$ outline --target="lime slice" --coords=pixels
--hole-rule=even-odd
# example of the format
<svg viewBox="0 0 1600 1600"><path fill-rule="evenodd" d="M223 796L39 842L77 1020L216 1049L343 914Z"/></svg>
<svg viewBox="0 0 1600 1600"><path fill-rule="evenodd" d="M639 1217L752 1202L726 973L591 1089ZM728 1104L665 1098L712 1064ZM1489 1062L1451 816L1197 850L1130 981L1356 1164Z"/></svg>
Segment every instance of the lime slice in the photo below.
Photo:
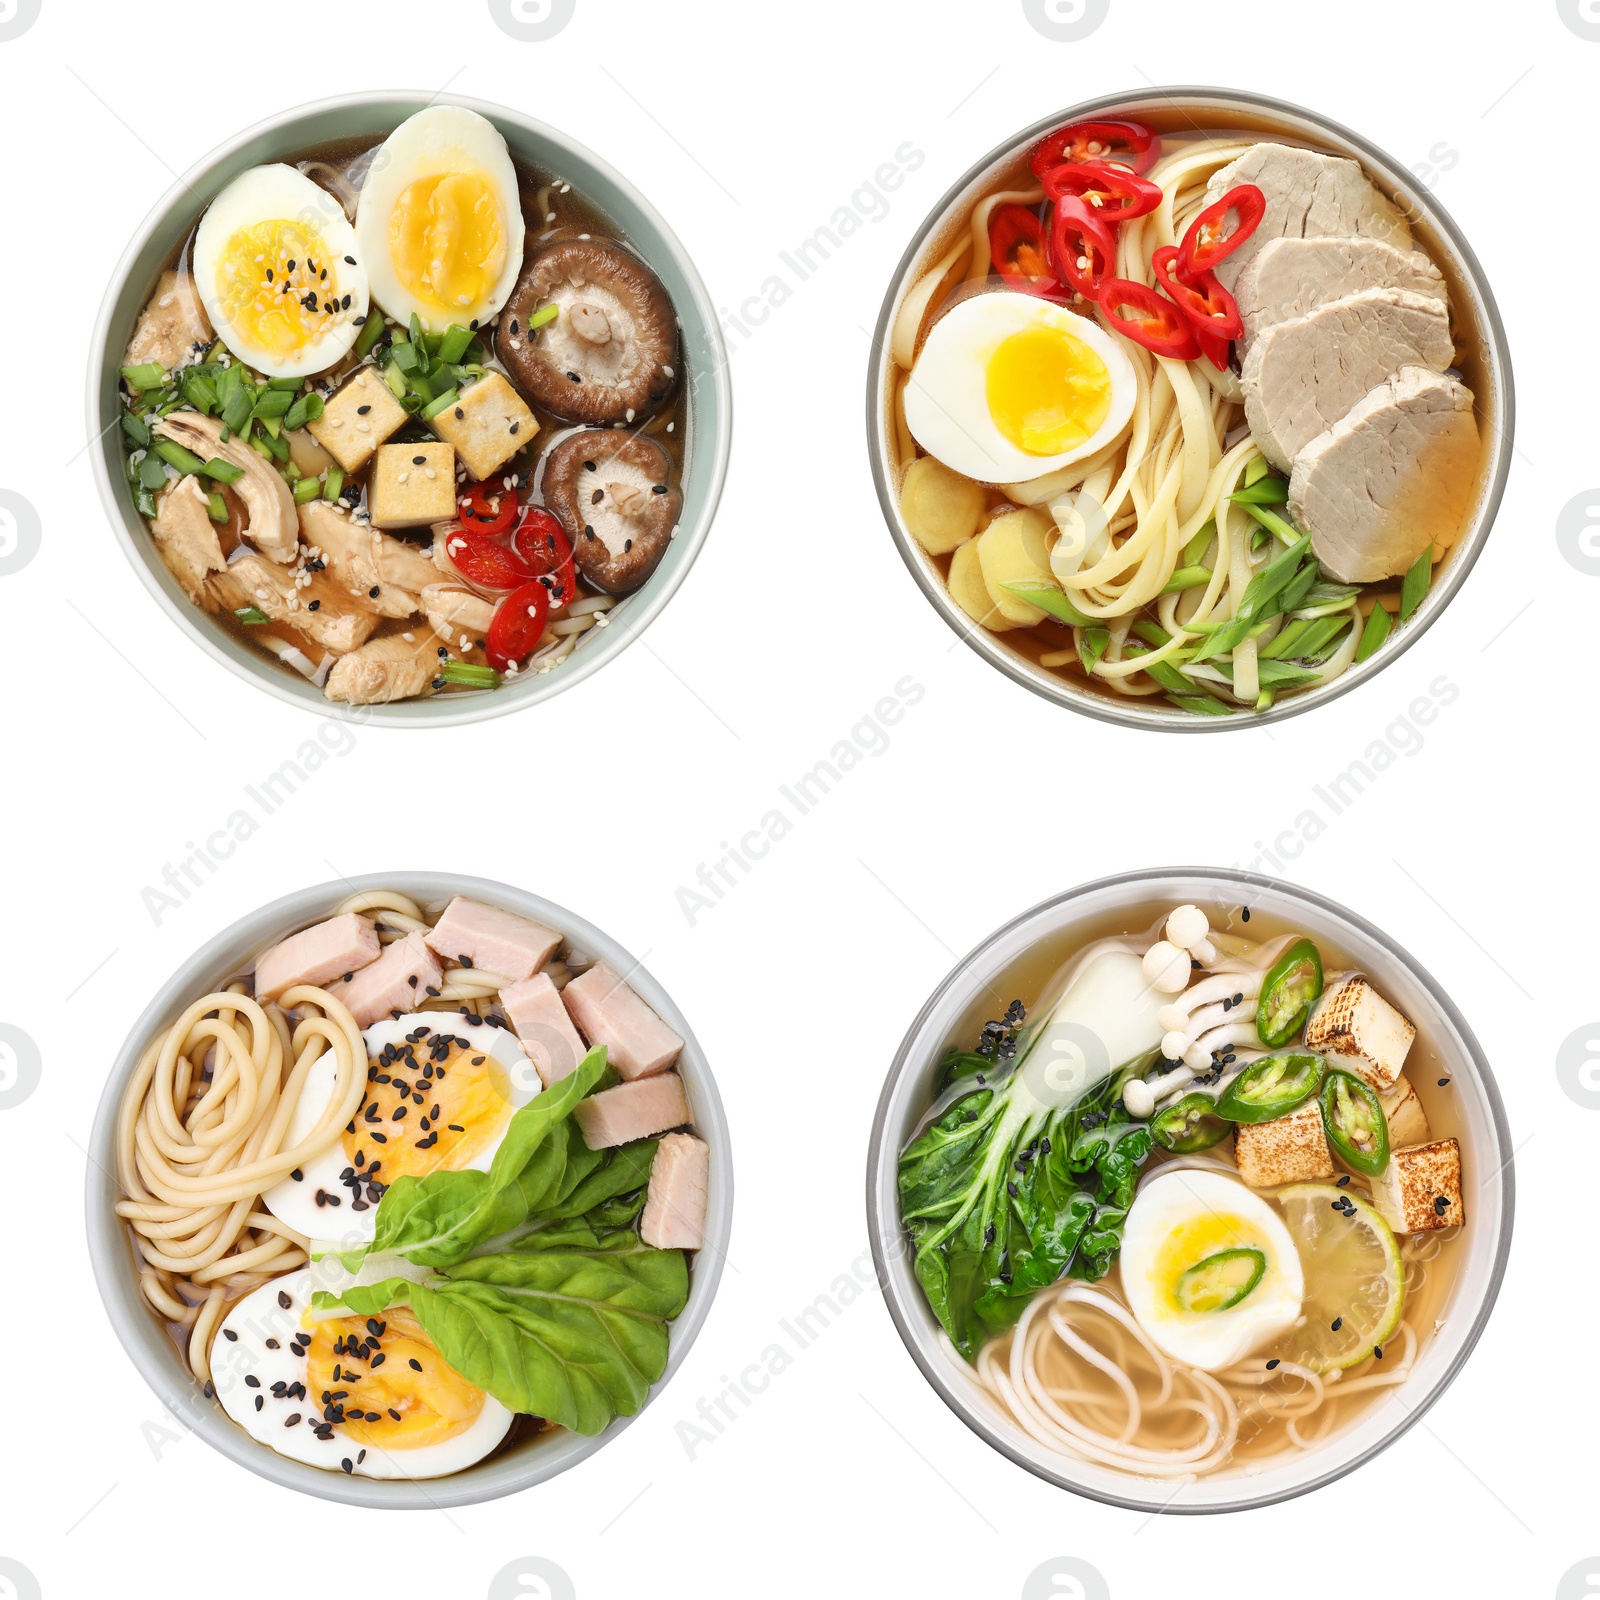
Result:
<svg viewBox="0 0 1600 1600"><path fill-rule="evenodd" d="M1342 1370L1367 1359L1396 1333L1404 1310L1404 1265L1392 1230L1370 1203L1360 1195L1324 1182L1286 1186L1275 1195L1299 1251L1305 1277L1304 1324L1291 1334L1299 1347L1294 1359L1318 1372Z"/></svg>

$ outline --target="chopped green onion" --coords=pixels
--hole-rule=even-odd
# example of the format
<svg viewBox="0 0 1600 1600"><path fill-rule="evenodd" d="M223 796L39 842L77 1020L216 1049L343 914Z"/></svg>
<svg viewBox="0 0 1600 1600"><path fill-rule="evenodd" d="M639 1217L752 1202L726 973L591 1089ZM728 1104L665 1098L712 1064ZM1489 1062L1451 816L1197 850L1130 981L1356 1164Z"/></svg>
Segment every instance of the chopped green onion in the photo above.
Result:
<svg viewBox="0 0 1600 1600"><path fill-rule="evenodd" d="M274 424L274 429L261 433L254 442L263 447L265 453L281 464L288 462L291 456L287 442L277 437Z"/></svg>
<svg viewBox="0 0 1600 1600"><path fill-rule="evenodd" d="M294 483L292 491L293 500L296 505L303 505L318 498L322 491L322 483L317 477L305 476Z"/></svg>
<svg viewBox="0 0 1600 1600"><path fill-rule="evenodd" d="M1141 619L1133 624L1131 631L1153 648L1159 648L1170 642L1171 636L1157 623L1149 619Z"/></svg>
<svg viewBox="0 0 1600 1600"><path fill-rule="evenodd" d="M451 388L424 406L420 415L426 420L431 420L458 402L459 394L457 389Z"/></svg>
<svg viewBox="0 0 1600 1600"><path fill-rule="evenodd" d="M1393 620L1391 615L1380 602L1373 606L1362 633L1354 658L1356 664L1365 661L1383 644L1391 630Z"/></svg>
<svg viewBox="0 0 1600 1600"><path fill-rule="evenodd" d="M222 419L227 431L232 434L244 433L248 425L255 399L254 385L242 384L235 388L223 405Z"/></svg>
<svg viewBox="0 0 1600 1600"><path fill-rule="evenodd" d="M211 414L218 406L218 398L214 387L207 376L197 368L188 368L180 375L179 386L186 400L196 409L207 415Z"/></svg>
<svg viewBox="0 0 1600 1600"><path fill-rule="evenodd" d="M1106 627L1091 627L1080 630L1078 641L1078 649L1080 661L1086 674L1093 674L1095 668L1109 646L1110 634Z"/></svg>
<svg viewBox="0 0 1600 1600"><path fill-rule="evenodd" d="M1422 552L1403 578L1398 619L1402 624L1413 614L1427 593L1431 581L1432 563L1432 547L1431 542Z"/></svg>
<svg viewBox="0 0 1600 1600"><path fill-rule="evenodd" d="M1228 496L1230 500L1241 505L1276 505L1286 503L1288 496L1288 481L1277 476L1263 476Z"/></svg>
<svg viewBox="0 0 1600 1600"><path fill-rule="evenodd" d="M283 426L291 431L296 431L304 427L307 422L318 418L323 414L324 402L321 396L313 393L306 393L297 397L283 417Z"/></svg>
<svg viewBox="0 0 1600 1600"><path fill-rule="evenodd" d="M1353 624L1353 615L1347 613L1317 620L1312 624L1313 633L1303 640L1299 658L1310 664L1319 664L1331 655L1346 627ZM1315 631L1319 628L1326 630L1320 634Z"/></svg>
<svg viewBox="0 0 1600 1600"><path fill-rule="evenodd" d="M1316 560L1311 560L1285 587L1274 604L1274 611L1288 613L1297 610L1317 577L1319 568Z"/></svg>
<svg viewBox="0 0 1600 1600"><path fill-rule="evenodd" d="M144 392L160 388L167 382L167 370L154 362L147 362L131 366L121 368L121 376L129 388L137 392Z"/></svg>
<svg viewBox="0 0 1600 1600"><path fill-rule="evenodd" d="M438 355L440 360L448 365L461 361L474 336L474 331L458 324L450 324L439 342Z"/></svg>
<svg viewBox="0 0 1600 1600"><path fill-rule="evenodd" d="M383 368L384 381L396 398L403 402L407 395L405 376L396 362L392 361Z"/></svg>
<svg viewBox="0 0 1600 1600"><path fill-rule="evenodd" d="M322 499L331 502L337 501L342 490L344 481L344 474L342 470L336 467L330 467L327 471L325 481L322 488Z"/></svg>
<svg viewBox="0 0 1600 1600"><path fill-rule="evenodd" d="M477 688L497 688L501 682L500 673L489 667L473 663L452 660L444 663L439 669L438 676L449 682Z"/></svg>
<svg viewBox="0 0 1600 1600"><path fill-rule="evenodd" d="M1300 531L1289 522L1264 506L1245 501L1240 501L1242 508L1263 527L1270 531L1286 544L1292 545L1302 537Z"/></svg>
<svg viewBox="0 0 1600 1600"><path fill-rule="evenodd" d="M1255 710L1259 713L1268 710L1274 702L1275 696L1273 690L1262 688L1258 694L1255 705Z"/></svg>
<svg viewBox="0 0 1600 1600"><path fill-rule="evenodd" d="M1206 553L1216 534L1216 523L1213 517L1203 525L1185 547L1179 567L1192 567L1198 565Z"/></svg>
<svg viewBox="0 0 1600 1600"><path fill-rule="evenodd" d="M134 492L136 507L140 515L152 519L156 514L156 508L154 498L150 490L142 484L138 484L135 488Z"/></svg>
<svg viewBox="0 0 1600 1600"><path fill-rule="evenodd" d="M397 340L391 348L392 363L408 376L412 373L421 369L423 363L416 346L412 343Z"/></svg>
<svg viewBox="0 0 1600 1600"><path fill-rule="evenodd" d="M215 523L222 524L228 522L229 514L225 501L220 493L213 491L207 494L207 506L209 518Z"/></svg>
<svg viewBox="0 0 1600 1600"><path fill-rule="evenodd" d="M294 403L294 397L284 389L270 387L258 393L254 405L254 413L258 419L280 419L286 414Z"/></svg>
<svg viewBox="0 0 1600 1600"><path fill-rule="evenodd" d="M1166 697L1170 703L1193 714L1217 716L1231 715L1235 709L1219 699L1209 695L1194 693L1181 694L1174 692L1169 692Z"/></svg>
<svg viewBox="0 0 1600 1600"><path fill-rule="evenodd" d="M205 471L206 464L202 459L173 440L159 436L152 443L152 450L183 474L199 474Z"/></svg>
<svg viewBox="0 0 1600 1600"><path fill-rule="evenodd" d="M1266 476L1271 470L1270 464L1265 457L1257 455L1250 463L1245 470L1243 477L1243 482L1246 487L1253 485Z"/></svg>
<svg viewBox="0 0 1600 1600"><path fill-rule="evenodd" d="M214 456L206 461L201 469L206 476L219 483L232 484L244 475L243 469L218 457Z"/></svg>
<svg viewBox="0 0 1600 1600"><path fill-rule="evenodd" d="M302 387L303 379L298 377L272 377L267 380L268 389L280 392L286 392L292 395Z"/></svg>
<svg viewBox="0 0 1600 1600"><path fill-rule="evenodd" d="M254 605L236 609L234 614L241 623L251 626L265 624L270 620L267 615Z"/></svg>
<svg viewBox="0 0 1600 1600"><path fill-rule="evenodd" d="M143 458L139 465L137 474L139 483L146 489L151 490L162 487L166 481L166 463L162 457L152 451Z"/></svg>
<svg viewBox="0 0 1600 1600"><path fill-rule="evenodd" d="M1209 583L1212 576L1211 569L1201 566L1186 566L1176 570L1160 593L1167 594L1179 593Z"/></svg>
<svg viewBox="0 0 1600 1600"><path fill-rule="evenodd" d="M1293 646L1297 645L1306 635L1312 624L1303 618L1289 622L1271 642L1257 652L1261 660L1278 659L1290 659L1299 653Z"/></svg>
<svg viewBox="0 0 1600 1600"><path fill-rule="evenodd" d="M1054 583L1044 580L1026 579L1001 585L1009 592L1060 621L1077 626L1091 625L1094 619L1081 612Z"/></svg>
<svg viewBox="0 0 1600 1600"><path fill-rule="evenodd" d="M367 356L383 334L385 324L382 316L375 306L370 306L354 348L355 354L359 359Z"/></svg>
<svg viewBox="0 0 1600 1600"><path fill-rule="evenodd" d="M559 304L552 303L526 319L525 328L530 331L534 330L555 320L559 314Z"/></svg>
<svg viewBox="0 0 1600 1600"><path fill-rule="evenodd" d="M121 416L121 427L130 440L138 447L148 448L151 441L151 432L144 420L131 412L125 410Z"/></svg>

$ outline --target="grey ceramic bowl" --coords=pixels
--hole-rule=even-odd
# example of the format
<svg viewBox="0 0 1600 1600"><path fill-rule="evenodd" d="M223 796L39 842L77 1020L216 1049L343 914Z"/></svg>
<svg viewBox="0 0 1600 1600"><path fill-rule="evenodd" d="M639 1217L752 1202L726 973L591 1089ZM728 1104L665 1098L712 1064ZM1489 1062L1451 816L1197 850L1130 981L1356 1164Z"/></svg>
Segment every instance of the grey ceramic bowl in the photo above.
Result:
<svg viewBox="0 0 1600 1600"><path fill-rule="evenodd" d="M731 435L732 400L726 353L713 306L686 251L651 204L605 161L565 135L515 110L463 97L406 92L347 95L287 111L242 132L182 176L147 218L119 263L99 314L91 344L87 423L95 475L107 516L121 548L160 607L212 658L276 697L332 718L410 727L435 727L484 720L549 698L588 676L638 636L680 586L706 539L725 481ZM319 688L232 638L188 601L164 565L137 510L124 474L120 441L118 385L122 353L158 273L213 196L235 176L251 166L294 158L316 145L356 137L383 137L408 116L440 100L473 109L496 125L516 157L563 178L618 228L660 275L678 314L687 368L683 512L677 535L650 580L616 609L611 626L589 630L561 667L491 690L355 708L326 699Z"/></svg>
<svg viewBox="0 0 1600 1600"><path fill-rule="evenodd" d="M867 443L882 510L902 557L928 600L969 646L1012 680L1058 704L1111 723L1168 732L1209 732L1268 724L1306 712L1370 680L1417 642L1464 582L1487 537L1501 500L1513 449L1514 402L1512 376L1504 328L1481 266L1453 220L1404 165L1342 125L1284 101L1248 92L1178 85L1106 95L1054 112L988 153L952 186L919 229L898 265L877 322L867 384ZM953 219L993 187L994 177L1046 133L1084 117L1170 115L1176 109L1198 128L1241 125L1355 159L1406 214L1420 243L1447 276L1456 341L1473 355L1483 380L1474 386L1479 429L1486 439L1484 474L1463 534L1441 567L1419 609L1384 647L1325 686L1287 697L1263 714L1244 710L1226 717L1195 716L1161 703L1103 695L1040 667L997 635L974 624L951 598L937 565L909 533L900 514L892 438L890 329L903 296L947 244L944 236Z"/></svg>
<svg viewBox="0 0 1600 1600"><path fill-rule="evenodd" d="M908 1032L887 1077L870 1139L867 1199L869 1236L889 1311L907 1348L932 1387L961 1420L1002 1454L1049 1482L1096 1500L1144 1512L1199 1513L1239 1510L1286 1500L1339 1478L1384 1449L1420 1418L1459 1372L1487 1323L1504 1274L1515 1208L1512 1145L1502 1103L1483 1052L1457 1008L1426 971L1373 924L1320 895L1267 877L1207 868L1179 868L1128 873L1085 884L1034 907L981 942L939 985ZM897 1204L897 1159L932 1104L934 1072L948 1047L969 1045L984 1021L1014 995L1010 974L1043 942L1066 949L1105 932L1107 921L1138 907L1151 906L1148 918L1181 903L1198 904L1221 926L1241 905L1280 919L1342 950L1418 1026L1418 1046L1449 1067L1453 1132L1461 1142L1469 1216L1464 1236L1455 1244L1456 1278L1439 1312L1445 1325L1421 1348L1410 1380L1314 1449L1247 1471L1222 1471L1187 1486L1137 1477L1046 1453L1008 1419L978 1385L938 1325L913 1275Z"/></svg>
<svg viewBox="0 0 1600 1600"><path fill-rule="evenodd" d="M598 1437L556 1430L530 1438L455 1475L413 1482L352 1477L291 1461L253 1439L202 1393L165 1328L142 1299L132 1236L116 1215L115 1127L120 1097L145 1047L196 998L249 969L257 954L281 938L326 916L334 905L359 891L386 888L403 892L431 911L461 892L563 931L573 946L612 965L685 1040L679 1065L698 1134L711 1146L706 1244L694 1259L687 1305L671 1328L668 1366L646 1403L651 1403L677 1370L711 1309L730 1238L733 1196L731 1146L725 1115L710 1068L687 1022L655 979L616 940L554 903L499 883L451 874L397 871L304 888L244 917L189 958L162 988L132 1028L108 1077L92 1130L86 1184L87 1235L94 1274L111 1323L132 1362L170 1412L224 1456L274 1483L325 1499L366 1507L423 1510L477 1503L528 1488L557 1475L598 1452L635 1419L619 1418Z"/></svg>

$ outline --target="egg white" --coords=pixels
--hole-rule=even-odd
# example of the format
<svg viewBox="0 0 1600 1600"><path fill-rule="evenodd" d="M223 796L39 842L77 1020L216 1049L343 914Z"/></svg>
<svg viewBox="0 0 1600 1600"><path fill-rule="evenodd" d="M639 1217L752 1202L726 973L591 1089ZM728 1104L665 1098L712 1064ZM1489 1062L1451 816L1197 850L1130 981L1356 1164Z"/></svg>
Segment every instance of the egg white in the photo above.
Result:
<svg viewBox="0 0 1600 1600"><path fill-rule="evenodd" d="M464 107L436 104L401 122L375 154L358 201L355 232L377 302L388 315L404 324L415 313L426 331L441 332L451 324L485 323L509 298L522 266L524 232L517 175L503 136L489 121ZM506 261L490 293L476 303L449 308L447 316L403 287L392 261L388 242L389 220L402 193L419 179L465 170L479 172L490 182L500 206L506 241Z"/></svg>
<svg viewBox="0 0 1600 1600"><path fill-rule="evenodd" d="M358 1212L339 1175L350 1163L342 1140L300 1169L302 1178L286 1177L263 1194L263 1202L274 1215L301 1234L330 1243L322 1248L352 1249L371 1242L375 1235L377 1205ZM513 1114L542 1090L538 1072L514 1033L507 1029L468 1022L456 1012L419 1012L379 1020L363 1032L369 1062L389 1044L403 1045L406 1035L421 1025L471 1041L472 1050L500 1064L509 1081L508 1107ZM335 1091L335 1059L326 1051L311 1066L286 1142L291 1145L308 1135ZM487 1170L503 1140L504 1130L461 1169ZM315 1197L319 1189L341 1202L318 1207ZM367 1156L381 1160L386 1146L371 1144ZM389 1123L378 1128L394 1137Z"/></svg>
<svg viewBox="0 0 1600 1600"><path fill-rule="evenodd" d="M1116 338L1091 320L1034 295L1004 290L978 294L953 306L932 328L915 363L904 392L906 423L922 449L958 473L984 483L1021 483L1055 471L1110 444L1129 423L1138 387L1132 365ZM1091 437L1070 450L1050 455L1029 454L1001 433L988 408L986 388L989 361L1005 338L1040 325L1064 331L1089 346L1104 363L1111 381L1111 405L1105 420Z"/></svg>
<svg viewBox="0 0 1600 1600"><path fill-rule="evenodd" d="M1228 1368L1263 1347L1292 1326L1300 1314L1304 1291L1303 1270L1294 1242L1280 1215L1269 1203L1238 1180L1216 1171L1182 1169L1156 1175L1141 1187L1127 1216L1119 1260L1123 1293L1140 1326L1168 1356L1191 1367L1212 1371ZM1206 1312L1184 1311L1172 1297L1169 1285L1159 1280L1157 1263L1170 1232L1207 1215L1236 1217L1244 1227L1217 1249L1238 1245L1260 1249L1266 1257L1266 1270L1253 1291L1232 1309Z"/></svg>
<svg viewBox="0 0 1600 1600"><path fill-rule="evenodd" d="M213 1387L227 1415L251 1436L287 1458L338 1473L343 1459L351 1460L353 1475L384 1479L434 1478L462 1470L485 1457L503 1440L516 1415L487 1393L480 1413L467 1428L452 1438L407 1449L359 1444L337 1423L330 1439L320 1439L310 1425L322 1419L323 1408L316 1395L282 1399L271 1391L275 1383L306 1385L306 1361L290 1347L314 1292L311 1271L304 1268L267 1282L233 1306L220 1326L210 1354ZM301 1423L286 1427L286 1418L298 1412Z"/></svg>
<svg viewBox="0 0 1600 1600"><path fill-rule="evenodd" d="M191 270L203 305L215 331L235 356L269 377L305 376L325 370L343 357L356 342L369 307L369 287L354 232L337 200L293 166L275 164L246 169L216 196L200 221L193 244ZM322 239L327 265L341 295L350 294L351 304L322 321L323 332L288 359L268 352L225 316L221 296L221 276L228 241L242 228L272 220L293 220L315 229Z"/></svg>

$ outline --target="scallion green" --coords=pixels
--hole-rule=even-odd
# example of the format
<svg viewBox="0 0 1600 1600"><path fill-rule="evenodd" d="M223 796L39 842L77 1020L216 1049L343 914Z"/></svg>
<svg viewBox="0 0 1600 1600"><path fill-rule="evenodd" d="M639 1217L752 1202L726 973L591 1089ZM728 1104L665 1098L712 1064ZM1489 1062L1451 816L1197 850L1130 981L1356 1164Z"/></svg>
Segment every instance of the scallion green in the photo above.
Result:
<svg viewBox="0 0 1600 1600"><path fill-rule="evenodd" d="M201 469L206 476L219 483L231 484L239 480L243 475L243 469L219 457L214 456L206 461Z"/></svg>
<svg viewBox="0 0 1600 1600"><path fill-rule="evenodd" d="M332 502L337 501L342 490L344 482L344 474L342 470L336 467L330 467L327 471L325 480L322 486L322 497L325 501Z"/></svg>
<svg viewBox="0 0 1600 1600"><path fill-rule="evenodd" d="M1432 547L1431 542L1422 552L1405 575L1402 585L1398 621L1404 624L1415 611L1428 591L1431 582L1432 564Z"/></svg>
<svg viewBox="0 0 1600 1600"><path fill-rule="evenodd" d="M158 437L153 440L151 448L160 457L183 474L199 474L205 471L206 464L202 459L173 440L165 437Z"/></svg>
<svg viewBox="0 0 1600 1600"><path fill-rule="evenodd" d="M167 370L154 362L147 362L121 368L121 376L130 389L141 393L160 388L167 382Z"/></svg>
<svg viewBox="0 0 1600 1600"><path fill-rule="evenodd" d="M501 681L500 674L490 667L473 663L452 660L446 662L439 668L438 676L448 682L470 687L490 689L498 687Z"/></svg>
<svg viewBox="0 0 1600 1600"><path fill-rule="evenodd" d="M234 615L241 623L251 626L265 624L270 620L267 615L254 605L250 605L235 610Z"/></svg>
<svg viewBox="0 0 1600 1600"><path fill-rule="evenodd" d="M292 493L295 505L304 505L318 498L322 490L321 479L305 475L293 484Z"/></svg>
<svg viewBox="0 0 1600 1600"><path fill-rule="evenodd" d="M1383 644L1390 632L1393 624L1392 616L1381 603L1375 603L1365 625L1354 658L1356 664L1365 661Z"/></svg>

